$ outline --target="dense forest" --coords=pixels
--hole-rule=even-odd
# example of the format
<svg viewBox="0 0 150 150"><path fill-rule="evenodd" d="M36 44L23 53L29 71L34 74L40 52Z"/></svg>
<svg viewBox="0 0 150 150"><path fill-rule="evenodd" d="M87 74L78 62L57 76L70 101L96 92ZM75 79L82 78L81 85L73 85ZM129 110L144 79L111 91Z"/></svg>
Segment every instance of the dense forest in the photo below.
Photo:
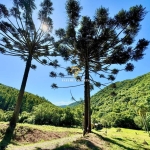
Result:
<svg viewBox="0 0 150 150"><path fill-rule="evenodd" d="M121 82L117 82L110 85L101 90L95 94L91 98L91 105L92 123L99 123L104 126L111 127L120 127L138 129L146 129L145 125L150 128L150 93L149 94L150 86L150 73L143 75L131 80L126 80ZM52 125L59 126L82 126L83 118L83 103L76 102L62 108L54 105L47 100L43 97L41 97L26 92L24 96L23 103L20 114L19 118L19 122L23 123L42 124ZM9 121L12 114L12 110L19 90L0 84L0 121Z"/></svg>
<svg viewBox="0 0 150 150"><path fill-rule="evenodd" d="M150 113L149 115L150 107L150 91L149 93L150 87L150 73L143 75L131 80L127 80L120 82L116 82L115 85L113 84L110 85L97 93L91 97L92 114L92 118L93 122L100 122L107 125L108 126L115 126L131 128L142 128L143 126L142 120L146 118L147 124L149 127L150 125Z"/></svg>
<svg viewBox="0 0 150 150"><path fill-rule="evenodd" d="M2 84L0 84L0 109L8 111L9 110L14 110L14 105L16 104L16 100L18 96L19 91L17 89L7 86L6 86ZM25 92L24 94L22 107L21 108L20 112L27 111L27 112L31 112L31 111L33 107L34 106L35 106L44 102L48 102L50 104L54 106L54 105L47 100L43 97L39 97L38 95L30 94L32 93Z"/></svg>
<svg viewBox="0 0 150 150"><path fill-rule="evenodd" d="M61 108L57 106L54 105L43 97L26 92L25 93L23 99L23 103L20 111L19 122L22 123L42 124L49 124L59 126L67 126L78 125L82 125L82 113L84 111L78 108L72 108L72 109L68 107L66 108ZM14 107L18 94L19 91L17 89L1 84L0 85L0 121L9 121L12 115ZM76 112L74 112L74 109L76 109Z"/></svg>

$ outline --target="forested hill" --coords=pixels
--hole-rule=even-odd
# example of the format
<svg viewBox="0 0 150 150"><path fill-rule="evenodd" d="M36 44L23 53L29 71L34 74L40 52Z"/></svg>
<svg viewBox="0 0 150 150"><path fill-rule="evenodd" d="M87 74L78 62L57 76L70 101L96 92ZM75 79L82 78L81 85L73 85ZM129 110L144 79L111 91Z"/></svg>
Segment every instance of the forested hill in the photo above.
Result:
<svg viewBox="0 0 150 150"><path fill-rule="evenodd" d="M149 112L150 112L150 73L146 73L148 74L143 75L131 80L127 80L120 82L116 82L116 88L112 88L114 84L112 84L105 88L100 91L91 97L92 115L93 121L98 120L110 122L111 124L115 124L115 120L117 120L117 117L121 119L126 118L133 120L137 120L138 112L139 109L144 109L144 111Z"/></svg>
<svg viewBox="0 0 150 150"><path fill-rule="evenodd" d="M131 80L127 80L120 82L116 82L116 88L111 88L115 86L112 84L105 88L100 91L91 97L91 104L92 122L95 123L101 122L103 126L107 125L108 126L120 127L129 128L140 129L144 127L141 121L141 112L145 118L148 124L149 129L150 127L150 73L143 75ZM83 104L79 104L79 102L76 102L69 105L70 107L65 108L61 108L54 105L47 100L43 97L41 97L26 92L24 95L23 101L21 109L21 112L26 111L21 114L19 122L23 122L39 124L65 125L82 125ZM4 85L0 84L0 110L7 110L6 112L3 112L4 116L1 120L4 121L8 121L9 115L8 110L12 110L16 102L18 94L18 90ZM35 106L33 110L33 106ZM2 114L0 117L1 118Z"/></svg>
<svg viewBox="0 0 150 150"><path fill-rule="evenodd" d="M18 96L19 91L17 89L1 84L0 85L0 109L5 110L13 110L15 104ZM39 97L38 95L30 94L32 93L25 92L24 94L23 101L21 109L21 113L22 111L31 112L32 108L37 105L42 103L46 102L52 105L53 106L55 106L43 97Z"/></svg>

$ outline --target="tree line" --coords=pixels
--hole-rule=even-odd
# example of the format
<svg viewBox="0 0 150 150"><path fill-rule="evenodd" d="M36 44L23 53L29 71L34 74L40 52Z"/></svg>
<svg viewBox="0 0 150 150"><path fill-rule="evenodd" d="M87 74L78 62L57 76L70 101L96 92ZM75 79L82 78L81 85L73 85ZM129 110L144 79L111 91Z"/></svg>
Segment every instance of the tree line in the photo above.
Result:
<svg viewBox="0 0 150 150"><path fill-rule="evenodd" d="M19 114L19 117L18 122L21 123L25 123L41 125L49 125L71 127L78 127L83 128L83 110L78 108L78 109L68 107L66 108L55 107L46 102L38 105L34 106L31 112L23 111L23 112ZM13 111L5 111L1 109L0 110L0 121L4 121L6 122L10 121Z"/></svg>

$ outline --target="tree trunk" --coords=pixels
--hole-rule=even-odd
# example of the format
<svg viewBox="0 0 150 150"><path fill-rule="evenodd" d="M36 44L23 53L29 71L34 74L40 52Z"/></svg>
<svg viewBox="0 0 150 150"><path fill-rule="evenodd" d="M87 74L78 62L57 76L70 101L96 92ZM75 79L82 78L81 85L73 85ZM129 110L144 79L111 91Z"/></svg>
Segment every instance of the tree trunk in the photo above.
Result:
<svg viewBox="0 0 150 150"><path fill-rule="evenodd" d="M28 76L29 72L31 66L32 56L33 55L29 54L26 64L26 68L25 69L23 78L21 86L18 97L14 111L12 117L10 121L9 127L13 129L16 127L16 123L17 123L20 110L22 103L24 93L25 89Z"/></svg>
<svg viewBox="0 0 150 150"><path fill-rule="evenodd" d="M88 83L88 133L91 133L91 113L90 100L90 80ZM88 73L88 75L89 75L89 74Z"/></svg>
<svg viewBox="0 0 150 150"><path fill-rule="evenodd" d="M84 129L83 134L84 136L87 131L88 123L88 101L87 88L87 84L86 77L85 75L84 88Z"/></svg>
<svg viewBox="0 0 150 150"><path fill-rule="evenodd" d="M14 130L16 126L17 121L18 121L19 112L21 107L23 97L25 89L28 76L29 72L31 66L32 56L33 55L29 54L26 64L26 68L25 69L23 78L21 86L18 97L16 104L15 109L13 113L12 117L10 121L10 123L2 140L0 143L0 149L5 149L10 142L12 138Z"/></svg>
<svg viewBox="0 0 150 150"><path fill-rule="evenodd" d="M83 134L84 136L86 132L89 132L89 120L90 122L89 115L89 106L90 108L89 99L89 95L90 97L89 92L89 87L90 89L89 82L89 71L88 60L86 60L85 65L85 74L84 89L84 104L85 102L84 107L84 129Z"/></svg>

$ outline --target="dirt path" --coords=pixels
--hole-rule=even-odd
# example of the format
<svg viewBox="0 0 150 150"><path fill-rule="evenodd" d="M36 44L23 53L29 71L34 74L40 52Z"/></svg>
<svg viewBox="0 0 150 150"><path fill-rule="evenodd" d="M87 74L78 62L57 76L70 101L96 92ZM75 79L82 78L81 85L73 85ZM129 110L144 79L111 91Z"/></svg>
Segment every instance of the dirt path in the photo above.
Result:
<svg viewBox="0 0 150 150"><path fill-rule="evenodd" d="M54 139L56 140L49 141L38 143L33 144L29 145L21 146L16 146L12 145L8 146L9 147L5 150L51 150L55 148L63 145L70 142L76 141L76 140L81 138L82 136L82 134L77 134L73 136L72 136L59 139Z"/></svg>

